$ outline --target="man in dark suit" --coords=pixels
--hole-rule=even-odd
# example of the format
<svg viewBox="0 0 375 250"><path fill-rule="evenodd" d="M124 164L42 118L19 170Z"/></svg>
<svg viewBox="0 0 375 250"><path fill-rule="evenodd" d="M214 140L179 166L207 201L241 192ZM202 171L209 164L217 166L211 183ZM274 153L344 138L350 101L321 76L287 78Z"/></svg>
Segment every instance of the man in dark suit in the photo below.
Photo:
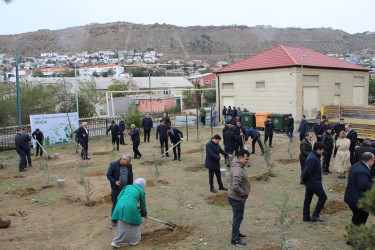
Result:
<svg viewBox="0 0 375 250"><path fill-rule="evenodd" d="M226 106L223 106L222 115L224 119L225 124L227 120L227 110Z"/></svg>
<svg viewBox="0 0 375 250"><path fill-rule="evenodd" d="M180 140L181 142L184 138L183 137L183 133L179 130L176 128L167 127L168 134L171 141L172 146L176 145L177 143L177 146L173 147L174 158L173 161L177 160L180 161L181 161L180 157L181 153L181 145ZM176 147L177 149L177 154L176 151Z"/></svg>
<svg viewBox="0 0 375 250"><path fill-rule="evenodd" d="M106 132L106 136L111 131L112 138L113 152L115 149L115 143L117 146L117 151L119 151L119 145L120 135L122 132L122 130L119 125L115 124L115 121L112 121L110 126L109 127Z"/></svg>
<svg viewBox="0 0 375 250"><path fill-rule="evenodd" d="M230 123L228 129L225 133L224 135L225 145L224 149L227 153L232 155L235 151L237 146L237 141L242 138L240 138L235 134L234 129L234 125L233 127ZM227 162L228 164L230 163L228 162Z"/></svg>
<svg viewBox="0 0 375 250"><path fill-rule="evenodd" d="M139 130L140 129L136 128L135 124L131 124L131 127L132 131L127 134L131 136L131 139L133 143L133 147L134 157L132 158L136 159L140 159L142 155L139 151L138 149L140 142Z"/></svg>
<svg viewBox="0 0 375 250"><path fill-rule="evenodd" d="M169 118L167 113L164 113L162 119L163 120L165 121L165 125L170 126L171 126L171 122L170 118Z"/></svg>
<svg viewBox="0 0 375 250"><path fill-rule="evenodd" d="M36 156L40 155L41 158L43 154L43 151L41 147L42 145L43 147L44 140L44 136L42 131L41 131L37 128L32 134L32 138L37 141L36 146Z"/></svg>
<svg viewBox="0 0 375 250"><path fill-rule="evenodd" d="M359 162L361 160L361 156L366 152L369 152L375 155L375 150L371 145L371 139L369 138L365 138L363 141L362 145L356 148L355 149L355 163Z"/></svg>
<svg viewBox="0 0 375 250"><path fill-rule="evenodd" d="M168 150L168 134L167 129L168 125L165 124L165 120L163 119L159 121L161 124L157 126L156 133L156 140L159 140L160 142L161 150L161 154L164 154L164 145L166 153ZM166 155L166 157L170 157L168 153Z"/></svg>
<svg viewBox="0 0 375 250"><path fill-rule="evenodd" d="M256 129L252 129L252 128L250 129L246 129L246 134L247 138L252 138L252 150L251 154L255 154L255 145L257 141L258 143L260 148L263 156L264 152L264 149L262 143L260 139L260 134Z"/></svg>
<svg viewBox="0 0 375 250"><path fill-rule="evenodd" d="M125 123L124 118L121 118L121 122L120 120L119 125L122 131L120 135L120 144L123 145L128 145L125 142L124 138L125 128Z"/></svg>
<svg viewBox="0 0 375 250"><path fill-rule="evenodd" d="M301 119L300 125L298 131L300 134L300 140L301 142L307 133L308 131L308 122L305 118L305 115L303 115L302 114Z"/></svg>
<svg viewBox="0 0 375 250"><path fill-rule="evenodd" d="M235 121L237 118L237 114L238 116L237 112L237 108L236 110L235 106L233 106L232 111L232 116Z"/></svg>
<svg viewBox="0 0 375 250"><path fill-rule="evenodd" d="M327 175L330 173L331 173L329 169L330 162L334 146L333 145L332 127L331 126L327 126L329 127L326 127L326 131L323 133L321 142L325 145L325 150L323 154L324 157L323 162L323 174Z"/></svg>
<svg viewBox="0 0 375 250"><path fill-rule="evenodd" d="M29 167L32 167L31 152L30 142L31 140L29 135L24 128L22 136L24 139L24 143L25 153ZM26 165L25 167L27 167Z"/></svg>
<svg viewBox="0 0 375 250"><path fill-rule="evenodd" d="M229 121L226 121L226 125L224 127L222 131L223 135L223 141L224 147L226 142L225 139L225 134L232 126L231 121L227 120Z"/></svg>
<svg viewBox="0 0 375 250"><path fill-rule="evenodd" d="M116 206L118 196L124 187L128 185L133 185L133 174L131 162L131 155L126 152L120 159L116 161L111 163L106 176L110 182L111 188L111 195L112 203L111 216ZM112 221L109 228L115 228L117 221Z"/></svg>
<svg viewBox="0 0 375 250"><path fill-rule="evenodd" d="M209 171L209 179L210 191L214 193L218 193L215 189L213 184L214 174L216 175L217 181L219 185L219 190L224 190L224 191L228 190L223 184L221 178L220 165L220 161L224 161L225 159L224 157L220 157L220 153L226 156L232 157L232 155L230 155L221 149L220 145L219 145L221 138L220 136L216 134L206 145L206 153L205 166Z"/></svg>
<svg viewBox="0 0 375 250"><path fill-rule="evenodd" d="M322 125L321 120L322 119L318 118L317 117L316 122L314 125L314 133L316 137L318 142L320 142L322 138L322 134L326 131L323 131L323 123Z"/></svg>
<svg viewBox="0 0 375 250"><path fill-rule="evenodd" d="M320 159L325 147L321 142L316 142L313 147L313 151L307 156L305 167L302 173L302 183L304 183L306 188L305 195L303 210L303 221L324 222L324 219L320 218L319 215L327 199L327 197L322 185L322 176L321 163ZM314 194L319 198L314 211L310 218L310 205Z"/></svg>
<svg viewBox="0 0 375 250"><path fill-rule="evenodd" d="M346 126L345 124L345 129L347 136L347 137L350 141L350 149L349 147L350 155L350 159L351 165L353 165L355 160L354 156L355 150L355 146L357 139L357 133L353 128L352 130L351 124L347 124Z"/></svg>
<svg viewBox="0 0 375 250"><path fill-rule="evenodd" d="M348 204L353 213L352 219L352 223L357 226L361 225L366 223L369 213L366 211L358 207L358 201L364 197L364 192L368 191L373 186L374 182L371 175L370 170L374 163L374 156L371 152L366 152L361 156L361 161L353 165L350 170L348 178L348 182L344 197L344 201Z"/></svg>
<svg viewBox="0 0 375 250"><path fill-rule="evenodd" d="M147 115L142 119L142 125L141 127L144 131L144 142L146 142L146 136L147 138L147 142L151 141L150 140L150 132L152 128L153 130L153 123L152 119L149 114L145 114Z"/></svg>
<svg viewBox="0 0 375 250"><path fill-rule="evenodd" d="M306 159L310 152L312 152L312 141L311 143L312 137L313 137L311 132L308 132L305 137L302 141L300 145L300 152L299 159L301 167L301 175L303 171L305 167L305 165Z"/></svg>
<svg viewBox="0 0 375 250"><path fill-rule="evenodd" d="M236 125L233 130L237 137L237 141L235 149L236 156L237 154L237 152L244 147L244 143L247 139L246 134L246 130L242 125L241 121L237 120Z"/></svg>
<svg viewBox="0 0 375 250"><path fill-rule="evenodd" d="M81 126L77 129L76 133L80 146L82 147L81 156L82 159L90 160L90 158L88 156L88 143L89 133L87 127L88 127L88 123L87 122L83 122Z"/></svg>
<svg viewBox="0 0 375 250"><path fill-rule="evenodd" d="M19 168L19 172L25 172L27 171L26 166L27 165L26 160L25 148L24 143L24 139L22 135L23 133L23 128L19 128L15 137L15 142L16 150L18 154L20 157Z"/></svg>
<svg viewBox="0 0 375 250"><path fill-rule="evenodd" d="M264 143L266 145L268 138L269 140L269 147L272 148L274 147L272 145L273 133L275 129L274 125L271 120L271 118L272 117L268 116L266 121L264 123L265 127L265 131L264 136L265 134Z"/></svg>
<svg viewBox="0 0 375 250"><path fill-rule="evenodd" d="M286 132L287 135L290 140L291 142L293 138L294 124L294 119L291 113L290 113L287 119Z"/></svg>

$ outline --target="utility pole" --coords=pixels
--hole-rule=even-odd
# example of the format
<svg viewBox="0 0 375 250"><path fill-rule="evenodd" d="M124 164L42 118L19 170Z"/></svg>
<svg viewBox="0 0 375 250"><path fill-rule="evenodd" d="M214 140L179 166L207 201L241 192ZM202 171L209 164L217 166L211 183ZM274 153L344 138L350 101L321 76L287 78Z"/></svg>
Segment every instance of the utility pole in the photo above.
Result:
<svg viewBox="0 0 375 250"><path fill-rule="evenodd" d="M21 117L21 112L20 95L20 91L19 80L18 63L18 53L15 53L15 62L16 74L16 78L17 94L17 102L18 112L19 128L23 127L22 126Z"/></svg>
<svg viewBox="0 0 375 250"><path fill-rule="evenodd" d="M152 96L151 87L151 83L150 72L149 74L149 86L150 94L149 92L150 98L150 106L151 104L150 109L150 113L152 113Z"/></svg>
<svg viewBox="0 0 375 250"><path fill-rule="evenodd" d="M79 119L79 111L78 96L78 88L77 77L77 73L76 62L75 65L75 77L76 93L76 99L77 115Z"/></svg>

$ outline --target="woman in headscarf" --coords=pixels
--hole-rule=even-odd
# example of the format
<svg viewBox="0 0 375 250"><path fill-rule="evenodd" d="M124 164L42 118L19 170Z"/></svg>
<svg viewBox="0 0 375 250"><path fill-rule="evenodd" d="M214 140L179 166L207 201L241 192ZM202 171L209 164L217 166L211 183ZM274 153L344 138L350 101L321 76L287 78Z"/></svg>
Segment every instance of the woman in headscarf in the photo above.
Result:
<svg viewBox="0 0 375 250"><path fill-rule="evenodd" d="M350 150L349 152L350 144L350 140L346 138L346 134L345 131L341 131L339 135L339 137L336 141L337 152L335 160L335 169L338 174L339 172L339 174L338 178L343 179L345 178L345 172L347 171L351 164L350 163Z"/></svg>
<svg viewBox="0 0 375 250"><path fill-rule="evenodd" d="M134 185L127 185L121 192L118 197L117 204L112 215L112 220L117 220L117 231L115 236L111 244L112 247L119 248L121 243L130 243L130 245L135 245L139 243L141 236L140 226L142 222L141 214L138 208L138 204L141 200L141 205L146 213L145 217L147 220L147 213L145 197L145 190L146 182L144 178L139 178L135 180Z"/></svg>

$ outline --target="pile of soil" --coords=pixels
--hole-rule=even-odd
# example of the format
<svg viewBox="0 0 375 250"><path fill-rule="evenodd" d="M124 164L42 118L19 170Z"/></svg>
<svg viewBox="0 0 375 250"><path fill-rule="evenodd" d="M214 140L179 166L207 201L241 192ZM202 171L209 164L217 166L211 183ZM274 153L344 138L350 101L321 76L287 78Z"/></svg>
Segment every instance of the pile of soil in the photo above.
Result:
<svg viewBox="0 0 375 250"><path fill-rule="evenodd" d="M9 227L11 223L11 219L7 218L9 219L3 219L1 216L0 218L0 228L7 228Z"/></svg>
<svg viewBox="0 0 375 250"><path fill-rule="evenodd" d="M221 193L209 196L205 198L203 199L206 200L208 204L213 205L228 205L228 203L227 192L223 192Z"/></svg>
<svg viewBox="0 0 375 250"><path fill-rule="evenodd" d="M331 193L332 191L335 192L344 194L346 189L346 185L343 183L335 183L335 184L328 187L328 189Z"/></svg>
<svg viewBox="0 0 375 250"><path fill-rule="evenodd" d="M349 207L343 201L337 200L331 200L327 202L326 202L321 212L321 214L332 214L337 212L346 211L344 210L349 210Z"/></svg>
<svg viewBox="0 0 375 250"><path fill-rule="evenodd" d="M105 174L105 172L104 171L96 170L90 170L92 171L87 171L89 172L85 173L85 176L91 177L98 176L104 176Z"/></svg>
<svg viewBox="0 0 375 250"><path fill-rule="evenodd" d="M16 195L22 197L34 194L38 192L36 189L28 187L22 187L15 189L16 190L6 192L6 194Z"/></svg>
<svg viewBox="0 0 375 250"><path fill-rule="evenodd" d="M184 240L186 238L193 233L193 229L194 228L177 226L174 230L171 230L167 228L156 229L154 230L155 231L142 233L142 236L141 245L156 246L164 246Z"/></svg>
<svg viewBox="0 0 375 250"><path fill-rule="evenodd" d="M106 195L96 200L97 203L103 203L112 204L111 194L107 194L109 195Z"/></svg>
<svg viewBox="0 0 375 250"><path fill-rule="evenodd" d="M279 159L275 161L277 162L284 165L298 162L300 161L297 159Z"/></svg>
<svg viewBox="0 0 375 250"><path fill-rule="evenodd" d="M186 152L186 154L190 154L199 152L199 150L197 149L189 149L191 150L184 151L184 155Z"/></svg>
<svg viewBox="0 0 375 250"><path fill-rule="evenodd" d="M92 155L109 155L109 152L93 152Z"/></svg>
<svg viewBox="0 0 375 250"><path fill-rule="evenodd" d="M149 187L153 187L157 185L166 185L171 184L166 180L156 180L158 181L152 180L147 180L146 182L146 186Z"/></svg>
<svg viewBox="0 0 375 250"><path fill-rule="evenodd" d="M250 181L265 182L270 181L268 180L272 177L273 177L277 176L271 173L271 175L267 174L269 173L263 173L265 174L253 176L249 177Z"/></svg>
<svg viewBox="0 0 375 250"><path fill-rule="evenodd" d="M51 188L55 186L53 185L45 185L40 188L44 189Z"/></svg>
<svg viewBox="0 0 375 250"><path fill-rule="evenodd" d="M153 166L154 165L154 161L153 161L146 160L142 162L141 165L146 165ZM163 161L159 161L158 167L159 166L163 165L164 162Z"/></svg>
<svg viewBox="0 0 375 250"><path fill-rule="evenodd" d="M188 167L184 168L184 171L188 172L192 172L205 171L206 169L203 164L195 164L195 165Z"/></svg>
<svg viewBox="0 0 375 250"><path fill-rule="evenodd" d="M73 197L67 196L61 199L64 200L68 202L68 204L76 203L76 202L89 207L96 206L94 205L98 204L98 202L94 200L90 200L89 202L80 198L81 197Z"/></svg>

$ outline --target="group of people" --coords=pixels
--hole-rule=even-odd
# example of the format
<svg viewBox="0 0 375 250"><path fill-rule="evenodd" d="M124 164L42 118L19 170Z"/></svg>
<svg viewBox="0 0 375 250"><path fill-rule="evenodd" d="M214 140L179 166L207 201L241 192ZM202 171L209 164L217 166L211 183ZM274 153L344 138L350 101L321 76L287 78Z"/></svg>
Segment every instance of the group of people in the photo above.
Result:
<svg viewBox="0 0 375 250"><path fill-rule="evenodd" d="M222 113L223 118L224 116L225 125L229 119L234 121L241 120L241 117L242 113L250 112L245 108L244 108L243 112L240 107L237 107L237 109L234 105L233 107L230 106L229 105L227 109L226 106L223 106Z"/></svg>

